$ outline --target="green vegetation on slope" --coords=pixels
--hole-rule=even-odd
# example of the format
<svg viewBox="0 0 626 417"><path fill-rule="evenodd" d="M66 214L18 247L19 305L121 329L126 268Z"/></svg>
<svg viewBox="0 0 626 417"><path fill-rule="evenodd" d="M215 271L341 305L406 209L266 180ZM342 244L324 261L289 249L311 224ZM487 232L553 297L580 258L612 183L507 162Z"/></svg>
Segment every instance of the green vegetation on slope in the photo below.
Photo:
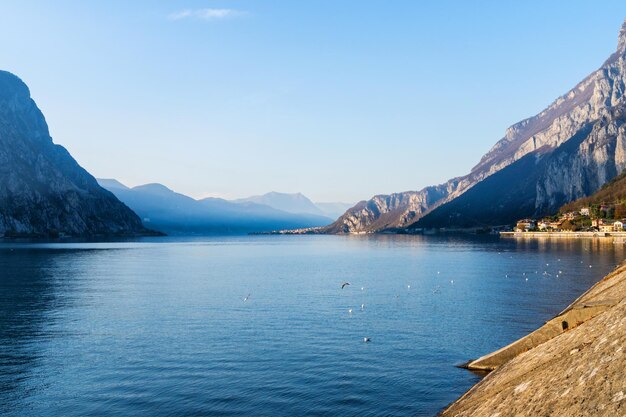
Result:
<svg viewBox="0 0 626 417"><path fill-rule="evenodd" d="M560 212L563 213L577 211L584 207L589 207L591 212L591 217L596 218L606 217L620 219L626 217L626 170L608 182L595 193L588 197L584 197L569 203L561 207Z"/></svg>

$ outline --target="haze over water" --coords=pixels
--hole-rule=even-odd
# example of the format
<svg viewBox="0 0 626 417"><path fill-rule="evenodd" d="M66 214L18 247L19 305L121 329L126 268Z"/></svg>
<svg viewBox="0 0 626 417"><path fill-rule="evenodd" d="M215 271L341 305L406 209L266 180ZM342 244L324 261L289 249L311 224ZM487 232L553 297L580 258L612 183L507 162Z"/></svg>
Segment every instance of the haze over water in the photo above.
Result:
<svg viewBox="0 0 626 417"><path fill-rule="evenodd" d="M608 240L526 241L491 238L398 236L341 237L333 236L261 236L87 244L0 245L0 415L164 414L169 415L394 415L434 415L475 383L480 378L454 366L505 345L540 326L623 260L624 246ZM341 290L343 280L352 284Z"/></svg>

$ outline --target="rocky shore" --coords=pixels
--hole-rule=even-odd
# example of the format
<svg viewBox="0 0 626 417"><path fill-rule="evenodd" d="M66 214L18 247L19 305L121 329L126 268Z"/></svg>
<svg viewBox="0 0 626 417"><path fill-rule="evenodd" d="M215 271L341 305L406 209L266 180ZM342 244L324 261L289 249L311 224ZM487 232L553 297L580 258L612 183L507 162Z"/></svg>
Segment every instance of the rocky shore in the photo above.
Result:
<svg viewBox="0 0 626 417"><path fill-rule="evenodd" d="M576 300L559 315L531 334L499 350L467 364L468 369L494 370L439 415L446 417L487 416L494 417L523 416L625 416L626 410L626 262Z"/></svg>

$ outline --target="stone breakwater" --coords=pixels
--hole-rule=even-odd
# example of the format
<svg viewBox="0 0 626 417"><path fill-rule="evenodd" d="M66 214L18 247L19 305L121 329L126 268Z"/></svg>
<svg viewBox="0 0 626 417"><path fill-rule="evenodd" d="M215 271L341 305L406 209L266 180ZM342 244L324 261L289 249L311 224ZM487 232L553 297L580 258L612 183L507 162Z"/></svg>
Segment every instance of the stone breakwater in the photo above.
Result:
<svg viewBox="0 0 626 417"><path fill-rule="evenodd" d="M494 370L439 415L446 417L493 416L625 416L626 410L626 263L622 265L586 292L561 313L536 331L506 347L467 364L469 369Z"/></svg>

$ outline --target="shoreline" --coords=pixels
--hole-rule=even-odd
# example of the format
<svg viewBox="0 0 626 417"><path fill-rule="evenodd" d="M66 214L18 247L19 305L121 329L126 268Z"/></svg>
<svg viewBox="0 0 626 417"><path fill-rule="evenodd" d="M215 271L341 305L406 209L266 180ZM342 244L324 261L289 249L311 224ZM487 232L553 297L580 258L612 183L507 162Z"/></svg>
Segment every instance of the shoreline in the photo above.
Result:
<svg viewBox="0 0 626 417"><path fill-rule="evenodd" d="M499 232L499 236L507 238L621 238L626 239L626 232L572 232L569 231L565 232Z"/></svg>
<svg viewBox="0 0 626 417"><path fill-rule="evenodd" d="M542 415L613 416L625 412L626 403L626 353L623 349L626 345L626 262L624 262L586 291L561 312L538 329L506 346L463 365L466 369L490 372L483 379L438 414L442 417L530 415Z"/></svg>

